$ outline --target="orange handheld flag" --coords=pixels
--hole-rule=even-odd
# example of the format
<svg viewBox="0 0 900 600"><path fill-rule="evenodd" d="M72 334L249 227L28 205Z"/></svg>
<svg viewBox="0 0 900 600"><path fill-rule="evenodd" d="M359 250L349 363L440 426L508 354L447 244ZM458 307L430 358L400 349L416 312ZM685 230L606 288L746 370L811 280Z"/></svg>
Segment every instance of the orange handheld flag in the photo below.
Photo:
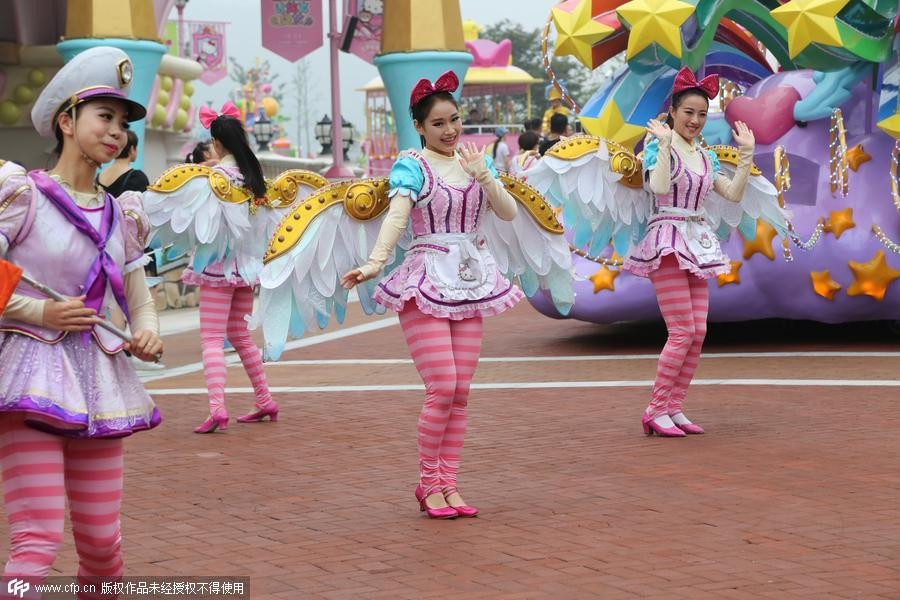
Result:
<svg viewBox="0 0 900 600"><path fill-rule="evenodd" d="M5 309L10 297L19 283L22 273L22 269L13 264L1 259L0 260L0 313L2 313Z"/></svg>

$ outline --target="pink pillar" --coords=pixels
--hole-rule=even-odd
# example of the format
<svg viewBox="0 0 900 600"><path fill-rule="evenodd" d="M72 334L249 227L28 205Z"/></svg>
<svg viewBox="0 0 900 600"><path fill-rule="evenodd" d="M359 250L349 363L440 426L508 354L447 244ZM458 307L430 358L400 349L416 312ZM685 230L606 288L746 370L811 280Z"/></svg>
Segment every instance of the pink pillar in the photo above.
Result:
<svg viewBox="0 0 900 600"><path fill-rule="evenodd" d="M340 104L339 60L339 51L340 35L337 29L337 0L329 0L329 34L331 66L332 121L332 149L333 165L325 174L325 178L334 179L352 178L354 174L352 170L344 165L343 156L343 145L342 122Z"/></svg>

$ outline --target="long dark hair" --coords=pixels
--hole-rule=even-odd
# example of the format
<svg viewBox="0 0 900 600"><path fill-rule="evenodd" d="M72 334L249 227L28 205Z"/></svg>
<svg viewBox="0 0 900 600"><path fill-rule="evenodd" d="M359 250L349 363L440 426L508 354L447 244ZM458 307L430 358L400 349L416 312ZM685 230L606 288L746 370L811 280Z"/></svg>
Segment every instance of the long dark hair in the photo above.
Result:
<svg viewBox="0 0 900 600"><path fill-rule="evenodd" d="M237 165L244 178L244 185L252 191L256 197L263 197L266 191L265 182L260 163L250 148L247 136L242 124L235 118L223 115L216 118L211 124L210 129L211 136L220 142L225 149L234 156Z"/></svg>
<svg viewBox="0 0 900 600"><path fill-rule="evenodd" d="M206 159L205 155L208 151L210 143L209 141L199 141L196 145L187 155L185 159L185 163L191 163L198 164L204 162Z"/></svg>
<svg viewBox="0 0 900 600"><path fill-rule="evenodd" d="M505 134L498 134L495 132L496 139L493 145L492 152L492 159L496 159L497 150L500 142L501 142Z"/></svg>
<svg viewBox="0 0 900 600"><path fill-rule="evenodd" d="M693 87L680 91L673 95L671 105L671 109L677 109L687 97L694 95L699 96L705 99L708 107L709 103L709 98L701 88L697 87ZM670 111L667 116L666 123L670 129L674 129L674 120Z"/></svg>
<svg viewBox="0 0 900 600"><path fill-rule="evenodd" d="M410 107L410 112L413 119L424 128L425 122L434 104L439 100L449 101L458 109L459 105L450 92L441 91L430 95L423 98L414 105ZM425 137L420 135L420 142L424 149L425 146Z"/></svg>
<svg viewBox="0 0 900 600"><path fill-rule="evenodd" d="M122 150L117 157L117 159L123 159L128 158L130 153L133 148L137 147L138 143L138 136L134 131L130 130L126 130L126 143Z"/></svg>

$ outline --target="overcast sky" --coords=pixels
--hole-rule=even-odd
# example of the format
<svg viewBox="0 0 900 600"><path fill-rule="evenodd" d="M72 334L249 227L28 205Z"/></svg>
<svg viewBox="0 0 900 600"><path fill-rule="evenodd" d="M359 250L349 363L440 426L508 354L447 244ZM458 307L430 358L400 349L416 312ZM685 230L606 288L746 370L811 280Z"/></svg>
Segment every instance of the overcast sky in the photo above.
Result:
<svg viewBox="0 0 900 600"><path fill-rule="evenodd" d="M257 57L269 60L272 70L280 75L279 81L288 82L285 101L280 108L283 115L294 118L297 112L292 83L296 65L261 47L260 3L256 0L242 0L238 2L223 2L219 0L189 0L184 12L185 20L227 21L227 53L245 67L252 65ZM556 0L459 0L463 19L471 19L483 26L508 18L530 28L542 27ZM341 101L342 114L360 130L364 132L364 93L353 91L378 75L376 68L351 54L340 53ZM311 72L309 78L315 91L311 101L316 120L331 112L330 87L330 61L327 45L308 55ZM236 84L229 78L210 87L197 81L194 99L200 106L211 100L216 111ZM296 120L288 124L292 139L296 139ZM328 0L323 0L325 14L327 19ZM173 9L170 18L174 21L177 12Z"/></svg>

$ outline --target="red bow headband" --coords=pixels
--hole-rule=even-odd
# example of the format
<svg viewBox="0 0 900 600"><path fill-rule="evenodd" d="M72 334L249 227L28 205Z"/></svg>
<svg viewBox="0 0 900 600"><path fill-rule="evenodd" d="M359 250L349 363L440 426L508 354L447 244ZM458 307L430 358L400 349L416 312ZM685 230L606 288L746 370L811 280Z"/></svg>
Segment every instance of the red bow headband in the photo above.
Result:
<svg viewBox="0 0 900 600"><path fill-rule="evenodd" d="M206 106L200 107L198 117L200 122L204 128L209 129L213 121L220 116L228 116L240 120L241 116L240 111L234 103L229 100L221 107L221 115Z"/></svg>
<svg viewBox="0 0 900 600"><path fill-rule="evenodd" d="M433 85L427 78L420 79L414 87L410 97L410 107L414 106L424 98L439 92L452 92L456 91L459 85L459 79L453 71L447 71L438 78Z"/></svg>
<svg viewBox="0 0 900 600"><path fill-rule="evenodd" d="M683 67L677 74L675 78L672 93L676 94L681 91L693 88L699 88L710 100L716 97L719 91L719 80L718 75L709 75L698 82L693 72L687 67Z"/></svg>

